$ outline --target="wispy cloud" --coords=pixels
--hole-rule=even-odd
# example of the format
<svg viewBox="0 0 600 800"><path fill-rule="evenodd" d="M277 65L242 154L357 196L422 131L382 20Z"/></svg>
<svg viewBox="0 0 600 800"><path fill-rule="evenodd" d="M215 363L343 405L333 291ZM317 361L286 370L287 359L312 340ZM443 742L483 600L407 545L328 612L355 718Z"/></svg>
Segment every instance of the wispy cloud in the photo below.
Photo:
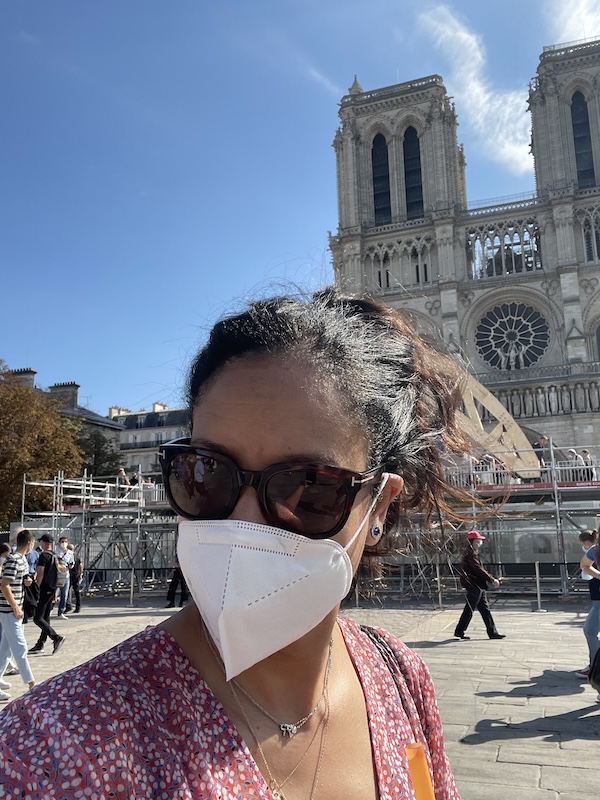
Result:
<svg viewBox="0 0 600 800"><path fill-rule="evenodd" d="M563 43L588 38L594 38L600 36L600 0L552 0L548 5L550 28L554 36L554 43Z"/></svg>
<svg viewBox="0 0 600 800"><path fill-rule="evenodd" d="M503 165L516 176L533 171L533 160L529 152L529 138L530 120L527 112L527 91L507 91L491 86L485 76L486 53L481 39L451 12L448 7L442 5L420 15L419 21L424 31L433 38L435 45L450 61L450 72L446 81L450 94L454 96L461 117L476 134L482 147L491 159Z"/></svg>
<svg viewBox="0 0 600 800"><path fill-rule="evenodd" d="M311 81L338 99L346 93L324 74L313 62L309 56L279 30L273 28L264 32L260 35L253 34L252 39L245 38L239 43L255 57L267 62L278 70L289 69L307 80Z"/></svg>
<svg viewBox="0 0 600 800"><path fill-rule="evenodd" d="M307 77L313 80L320 85L337 98L339 98L343 93L337 85L336 85L323 74L313 66L307 63L303 65L303 71Z"/></svg>

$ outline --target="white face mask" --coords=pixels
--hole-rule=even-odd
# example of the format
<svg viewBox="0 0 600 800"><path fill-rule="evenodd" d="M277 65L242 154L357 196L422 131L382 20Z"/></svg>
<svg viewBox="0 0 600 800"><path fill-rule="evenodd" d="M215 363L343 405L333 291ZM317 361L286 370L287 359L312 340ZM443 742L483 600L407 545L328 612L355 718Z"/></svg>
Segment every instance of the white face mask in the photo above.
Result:
<svg viewBox="0 0 600 800"><path fill-rule="evenodd" d="M59 545L60 550L64 552L68 551L67 550L67 543L65 542L60 542Z"/></svg>
<svg viewBox="0 0 600 800"><path fill-rule="evenodd" d="M179 525L178 556L182 571L195 603L221 655L228 680L307 634L335 608L350 590L353 576L352 564L347 552L358 536L375 505L387 480L385 476L358 528L345 547L332 539L315 540L271 526L236 520L182 521Z"/></svg>

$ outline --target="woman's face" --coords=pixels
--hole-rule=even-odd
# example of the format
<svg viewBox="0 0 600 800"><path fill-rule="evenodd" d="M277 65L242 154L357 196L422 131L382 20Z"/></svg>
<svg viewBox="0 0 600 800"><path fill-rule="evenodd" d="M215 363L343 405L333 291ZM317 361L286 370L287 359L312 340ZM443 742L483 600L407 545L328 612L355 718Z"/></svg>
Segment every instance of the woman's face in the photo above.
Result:
<svg viewBox="0 0 600 800"><path fill-rule="evenodd" d="M344 411L336 392L322 381L302 362L292 358L248 356L225 366L211 383L196 405L193 416L192 444L221 452L230 457L243 469L260 470L277 463L295 460L303 460L361 471L367 470L367 444L363 434ZM255 489L245 486L230 518L268 525L262 513ZM366 488L359 493L347 523L334 538L343 545L352 537L368 507L370 494ZM364 532L357 540L349 553L356 568L364 542Z"/></svg>

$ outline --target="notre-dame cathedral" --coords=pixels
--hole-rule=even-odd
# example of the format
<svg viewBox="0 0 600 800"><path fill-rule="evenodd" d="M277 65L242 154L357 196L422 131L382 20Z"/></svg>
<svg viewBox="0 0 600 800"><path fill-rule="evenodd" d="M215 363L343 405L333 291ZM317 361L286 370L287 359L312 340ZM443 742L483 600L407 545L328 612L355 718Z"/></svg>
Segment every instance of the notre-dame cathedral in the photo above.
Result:
<svg viewBox="0 0 600 800"><path fill-rule="evenodd" d="M561 446L593 448L600 455L600 97L600 40L545 48L529 91L536 193L527 199L470 209L467 204L464 153L457 139L457 115L440 76L435 75L365 92L356 79L340 106L341 125L335 137L340 228L330 241L337 283L347 290L370 293L409 312L422 334L443 339L450 350L463 355L472 373L510 413L530 441L544 433Z"/></svg>

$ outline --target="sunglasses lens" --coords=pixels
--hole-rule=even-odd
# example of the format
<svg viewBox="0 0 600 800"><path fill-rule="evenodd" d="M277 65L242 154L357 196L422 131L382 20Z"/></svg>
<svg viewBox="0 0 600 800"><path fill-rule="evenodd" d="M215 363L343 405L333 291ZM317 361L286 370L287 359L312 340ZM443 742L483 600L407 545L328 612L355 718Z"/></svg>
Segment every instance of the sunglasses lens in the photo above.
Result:
<svg viewBox="0 0 600 800"><path fill-rule="evenodd" d="M317 536L326 534L335 528L343 517L348 507L348 497L344 480L338 475L320 471L302 469L292 470L275 473L269 480L265 489L267 509L272 517L284 527L307 536Z"/></svg>
<svg viewBox="0 0 600 800"><path fill-rule="evenodd" d="M227 513L232 497L234 485L233 477L227 466L216 458L192 453L184 453L175 456L171 462L168 479L170 489L176 509L186 516L198 519L220 519Z"/></svg>

